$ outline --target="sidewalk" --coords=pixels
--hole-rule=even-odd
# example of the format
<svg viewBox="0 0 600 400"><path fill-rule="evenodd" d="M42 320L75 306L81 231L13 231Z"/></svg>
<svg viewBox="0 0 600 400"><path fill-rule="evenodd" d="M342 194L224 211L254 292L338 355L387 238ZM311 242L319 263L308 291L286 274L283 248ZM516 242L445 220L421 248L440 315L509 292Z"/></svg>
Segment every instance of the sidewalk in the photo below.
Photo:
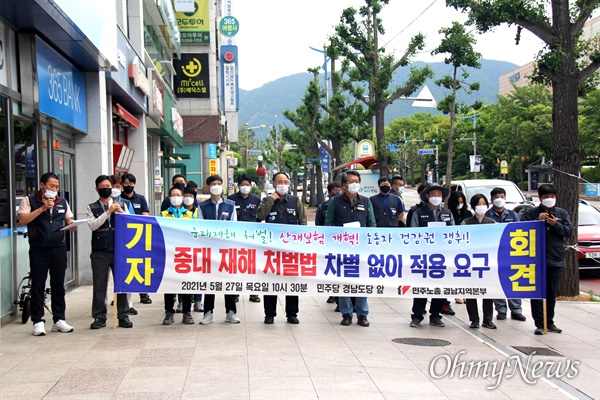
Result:
<svg viewBox="0 0 600 400"><path fill-rule="evenodd" d="M300 325L287 324L281 303L274 326L263 324L263 304L250 303L246 295L240 298L237 311L243 323L235 325L224 323L223 296L217 296L216 323L209 325L182 325L179 313L173 326L162 326L162 295L152 295L153 305L134 304L140 315L131 317L135 328L90 330L91 286L82 286L67 294L67 321L76 328L74 333L52 333L50 323L46 323L47 337L32 337L32 325L15 322L0 328L0 399L302 399L473 399L485 397L496 399L531 399L600 398L600 303L561 302L557 304L556 324L565 330L561 333L535 337L527 300L523 304L527 322L497 321L498 330L469 329L465 305L453 304L456 317L444 317L446 328L429 327L426 319L420 328L409 328L411 300L371 299L370 327L340 326L341 315L322 297L300 297ZM553 349L559 356L534 356L531 361L556 361L562 373L574 361L575 378L538 379L536 383L527 384L519 373L514 355L519 353L525 366L528 358L512 346L530 346ZM477 377L464 366L465 377L450 376L450 366L446 362L458 356L464 363L494 361L506 367L497 388L488 391L485 387L497 385L498 376L482 377L483 368ZM426 347L395 343L398 338L440 339L451 343L443 347ZM197 323L202 315L194 312Z"/></svg>

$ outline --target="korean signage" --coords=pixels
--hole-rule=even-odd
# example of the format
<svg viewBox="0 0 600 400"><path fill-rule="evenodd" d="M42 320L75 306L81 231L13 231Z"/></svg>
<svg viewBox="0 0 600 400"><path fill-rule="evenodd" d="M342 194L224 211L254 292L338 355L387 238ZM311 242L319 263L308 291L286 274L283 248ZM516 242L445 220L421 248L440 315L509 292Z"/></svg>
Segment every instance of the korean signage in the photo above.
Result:
<svg viewBox="0 0 600 400"><path fill-rule="evenodd" d="M198 220L177 219L119 214L116 219L115 258L115 292L142 293L283 293L305 295L350 295L386 297L470 297L503 298L545 298L545 226L541 221L506 224L493 224L404 229L321 227Z"/></svg>
<svg viewBox="0 0 600 400"><path fill-rule="evenodd" d="M178 98L210 98L210 91L208 54L204 53L182 53L180 60L175 59L173 62L177 75L174 76L174 90Z"/></svg>
<svg viewBox="0 0 600 400"><path fill-rule="evenodd" d="M221 46L221 63L222 79L223 107L226 112L236 112L239 108L239 97L238 74L238 50L237 46Z"/></svg>
<svg viewBox="0 0 600 400"><path fill-rule="evenodd" d="M47 45L40 39L36 37L38 84L40 112L48 115L73 126L84 132L88 132L87 119L86 86L85 76L71 64Z"/></svg>
<svg viewBox="0 0 600 400"><path fill-rule="evenodd" d="M210 44L210 32L209 9L209 0L194 0L194 10L190 12L177 12L176 15L180 33L180 42L182 45L193 44Z"/></svg>
<svg viewBox="0 0 600 400"><path fill-rule="evenodd" d="M213 143L209 143L208 146L208 158L211 159L216 159L217 157L217 144Z"/></svg>
<svg viewBox="0 0 600 400"><path fill-rule="evenodd" d="M372 141L367 139L363 139L358 143L357 148L357 154L358 158L362 158L371 156L375 155L374 145Z"/></svg>
<svg viewBox="0 0 600 400"><path fill-rule="evenodd" d="M216 159L209 159L209 175L213 175L218 174L218 160Z"/></svg>
<svg viewBox="0 0 600 400"><path fill-rule="evenodd" d="M239 21L235 17L231 16L227 16L221 19L219 27L221 34L228 37L232 37L236 35L239 31Z"/></svg>
<svg viewBox="0 0 600 400"><path fill-rule="evenodd" d="M323 146L319 145L319 151L321 162L322 173L329 173L329 154L325 148Z"/></svg>

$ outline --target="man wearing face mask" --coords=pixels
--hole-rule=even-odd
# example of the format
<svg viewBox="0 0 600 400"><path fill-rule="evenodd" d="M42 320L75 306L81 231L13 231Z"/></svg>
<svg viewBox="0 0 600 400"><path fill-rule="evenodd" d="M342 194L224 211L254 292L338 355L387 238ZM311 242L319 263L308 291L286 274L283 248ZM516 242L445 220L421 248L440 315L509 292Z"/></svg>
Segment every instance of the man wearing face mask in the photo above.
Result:
<svg viewBox="0 0 600 400"><path fill-rule="evenodd" d="M112 199L113 189L110 177L106 175L100 175L95 179L96 190L99 196L97 201L88 205L87 210L87 222L92 232L91 249L91 261L93 285L92 315L95 321L91 324L90 329L99 329L106 326L106 316L107 312L106 301L109 269L113 271L114 277L114 236L115 214L129 213L127 205L120 201ZM117 294L118 327L130 328L134 325L129 319L129 308L127 294Z"/></svg>
<svg viewBox="0 0 600 400"><path fill-rule="evenodd" d="M330 182L327 187L329 199L325 202L321 203L317 209L315 219L315 226L325 226L325 220L327 213L328 206L332 198L338 195L343 193L342 187L341 183L337 182Z"/></svg>
<svg viewBox="0 0 600 400"><path fill-rule="evenodd" d="M486 212L485 216L492 219L498 223L504 223L519 222L519 217L517 213L511 210L505 209L506 197L506 191L500 187L496 187L491 191L490 196L491 197L493 206ZM519 321L525 321L526 317L522 313L522 303L521 299L508 299L508 307L511 311L511 319ZM507 299L494 299L494 304L497 314L497 319L502 320L506 319L507 313Z"/></svg>
<svg viewBox="0 0 600 400"><path fill-rule="evenodd" d="M232 200L222 198L223 186L223 179L218 175L211 175L206 180L206 184L209 188L211 194L211 198L200 203L198 210L198 219L226 221L237 221L237 214L235 210L235 204ZM204 316L199 324L209 324L215 322L214 311L215 294L204 294ZM237 316L236 295L226 294L225 296L226 317L225 322L234 323L240 323L240 319Z"/></svg>
<svg viewBox="0 0 600 400"><path fill-rule="evenodd" d="M357 221L360 227L376 227L376 221L372 205L369 198L359 195L361 176L356 170L349 170L342 175L342 181L344 194L336 196L331 200L328 209L325 224L327 226L346 226L349 224L356 225ZM369 312L368 302L366 297L355 297L355 303L357 318L357 324L367 328L370 324L367 317ZM352 320L354 307L350 297L338 297L339 308L343 318L340 325L348 326L352 324Z"/></svg>
<svg viewBox="0 0 600 400"><path fill-rule="evenodd" d="M184 189L187 184L186 181L186 177L181 174L177 174L172 177L172 186L177 186L181 189L182 193ZM161 212L167 210L171 204L170 203L170 197L166 196L161 205ZM197 207L198 205L197 199L194 205Z"/></svg>
<svg viewBox="0 0 600 400"><path fill-rule="evenodd" d="M402 218L404 215L404 206L402 201L399 196L392 194L390 195L392 186L390 180L385 177L380 177L378 182L380 193L369 198L373 207L377 227L404 227L404 223L402 222Z"/></svg>
<svg viewBox="0 0 600 400"><path fill-rule="evenodd" d="M306 216L304 206L299 198L288 193L290 186L290 181L288 175L282 172L277 172L273 177L273 184L275 191L271 195L264 198L259 205L257 212L257 219L268 223L272 223L296 225L307 225ZM285 307L287 322L291 324L300 324L297 316L299 309L299 301L298 296L286 296ZM277 301L277 295L264 295L265 324L273 324L276 315Z"/></svg>
<svg viewBox="0 0 600 400"><path fill-rule="evenodd" d="M244 222L258 222L256 217L258 206L260 205L261 199L256 195L251 193L252 184L251 177L244 173L239 176L238 181L238 192L228 196L228 199L234 202L237 215L237 221ZM249 301L257 303L261 301L259 295L250 295Z"/></svg>
<svg viewBox="0 0 600 400"><path fill-rule="evenodd" d="M405 181L404 180L401 176L394 176L391 181L391 189L390 193L399 196L401 199L404 192Z"/></svg>
<svg viewBox="0 0 600 400"><path fill-rule="evenodd" d="M422 201L427 204L415 210L412 216L410 223L410 227L427 227L433 222L443 222L448 226L455 225L452 212L441 205L444 199L449 195L449 189L434 183L425 188L420 195ZM430 325L438 327L444 327L445 325L442 321L441 314L442 308L447 299L437 298L431 299L430 314ZM423 316L427 302L427 298L414 298L412 312L410 327L418 327L423 319Z"/></svg>
<svg viewBox="0 0 600 400"><path fill-rule="evenodd" d="M548 332L561 333L561 329L554 324L556 293L561 271L564 266L565 240L573 235L573 229L568 212L556 206L556 199L557 191L553 184L543 184L538 187L538 194L541 204L537 207L526 210L523 216L523 221L545 221L546 231L546 319ZM542 335L544 331L544 302L540 299L531 299L532 316L536 324L535 335Z"/></svg>
<svg viewBox="0 0 600 400"><path fill-rule="evenodd" d="M59 184L58 176L51 172L42 175L40 182L40 189L36 194L25 197L21 202L18 212L19 225L27 227L30 248L29 252L31 285L31 300L30 307L31 319L34 325L33 336L46 336L44 316L44 293L48 272L50 272L51 304L54 324L52 328L52 332L72 332L73 328L65 322L65 312L66 308L64 282L67 263L67 254L65 232L57 231L72 221L73 215L66 200L58 196ZM71 227L70 232L76 231L78 227Z"/></svg>

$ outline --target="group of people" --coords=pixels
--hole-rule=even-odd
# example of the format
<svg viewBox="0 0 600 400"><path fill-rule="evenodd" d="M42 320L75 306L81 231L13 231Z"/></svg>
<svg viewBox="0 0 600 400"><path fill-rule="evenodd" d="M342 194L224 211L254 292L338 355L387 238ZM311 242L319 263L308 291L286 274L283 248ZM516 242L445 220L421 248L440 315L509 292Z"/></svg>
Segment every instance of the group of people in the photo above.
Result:
<svg viewBox="0 0 600 400"><path fill-rule="evenodd" d="M379 194L369 197L359 195L361 176L356 170L343 173L341 181L328 184L329 200L319 205L315 220L316 226L393 227L426 227L441 223L447 225L465 225L519 222L519 215L505 208L506 194L502 188L494 188L490 194L491 207L485 194L474 194L469 204L474 213L468 210L464 194L435 184L418 186L421 201L406 212L402 198L405 183L401 177L378 179ZM73 221L73 215L66 200L58 196L59 182L55 174L47 173L41 176L39 192L23 199L18 212L19 223L28 227L30 248L31 302L31 316L36 336L45 335L44 306L45 281L50 271L53 324L52 332L72 332L73 328L65 322L65 298L64 283L66 264L66 232L59 230ZM263 199L251 193L252 181L248 175L242 174L238 180L239 192L223 198L223 179L218 175L211 175L205 180L210 199L198 203L197 185L180 174L174 176L168 194L161 207L161 217L303 225L307 224L305 208L300 198L289 193L290 180L287 174L278 171L273 177L274 192ZM136 177L126 173L123 177L99 175L94 182L99 199L87 207L87 222L92 232L91 245L91 263L93 279L92 321L91 330L106 327L109 272L114 269L114 217L120 213L150 215L146 198L135 192ZM547 327L550 332L560 333L553 320L558 280L564 263L564 240L573 234L568 212L556 206L556 188L550 184L543 184L537 189L541 204L525 211L522 220L541 220L546 222ZM184 324L195 324L191 313L193 301L195 311L204 311L200 324L214 323L215 294L204 294L204 308L201 294L164 294L164 325L173 325L176 311L182 312ZM519 299L483 299L483 328L496 329L493 319L494 304L498 320L506 319L509 308L513 320L525 321ZM342 316L341 325L351 325L355 313L358 326L369 327L367 297L342 297L328 299L329 304L336 301ZM118 327L133 328L129 315L137 313L128 294L116 294ZM441 314L455 314L447 299L435 298L430 303L429 322L432 326L445 327ZM298 325L299 296L285 295L286 322ZM273 324L277 313L277 295L264 295L264 324ZM414 298L410 326L417 327L423 322L427 298ZM533 299L530 304L537 334L543 334L544 320L543 301ZM225 322L240 323L236 304L238 295L225 295ZM472 328L480 328L480 318L476 299L466 299L466 306ZM148 305L152 302L149 295L142 293L139 301ZM252 294L249 301L260 302L260 298ZM67 227L73 233L78 227ZM447 199L448 209L442 204ZM175 308L176 297L180 304Z"/></svg>

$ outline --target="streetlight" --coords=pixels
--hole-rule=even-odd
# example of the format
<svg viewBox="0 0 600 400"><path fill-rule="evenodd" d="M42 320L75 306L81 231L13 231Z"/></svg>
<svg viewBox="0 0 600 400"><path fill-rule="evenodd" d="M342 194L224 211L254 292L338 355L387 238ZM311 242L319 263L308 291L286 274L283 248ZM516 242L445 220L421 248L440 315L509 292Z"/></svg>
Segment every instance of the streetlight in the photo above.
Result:
<svg viewBox="0 0 600 400"><path fill-rule="evenodd" d="M266 126L265 124L261 124L257 126L249 127L247 121L244 125L246 130L246 161L245 159L246 168L248 168L248 159L249 153L248 155L249 149L249 136L250 130L260 128L265 128Z"/></svg>

